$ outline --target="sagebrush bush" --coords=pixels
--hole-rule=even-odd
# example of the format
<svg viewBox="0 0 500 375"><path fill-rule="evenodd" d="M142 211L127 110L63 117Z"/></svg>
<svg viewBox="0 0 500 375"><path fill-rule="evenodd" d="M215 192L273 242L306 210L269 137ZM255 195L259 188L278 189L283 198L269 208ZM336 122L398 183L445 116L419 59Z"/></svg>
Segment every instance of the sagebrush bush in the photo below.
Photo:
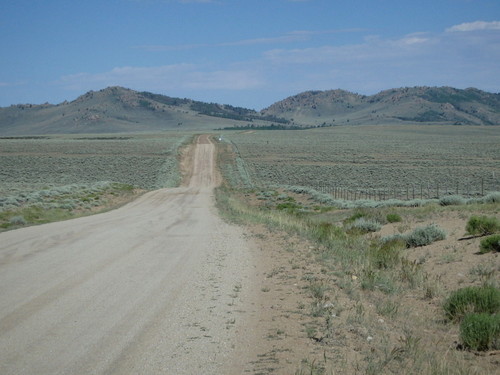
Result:
<svg viewBox="0 0 500 375"><path fill-rule="evenodd" d="M445 196L441 198L440 197L439 203L441 206L458 205L465 205L468 201L463 197L459 195L448 195L450 196Z"/></svg>
<svg viewBox="0 0 500 375"><path fill-rule="evenodd" d="M473 313L483 313L494 314L500 312L500 289L490 286L473 286L457 290L451 294L445 302L443 306L444 311L447 318L452 321L461 321L466 314Z"/></svg>
<svg viewBox="0 0 500 375"><path fill-rule="evenodd" d="M12 225L26 225L27 223L26 219L22 216L14 216L9 219L9 223Z"/></svg>
<svg viewBox="0 0 500 375"><path fill-rule="evenodd" d="M404 235L402 234L396 233L396 234L385 236L380 239L381 243L385 243L393 241L402 241L405 245L406 247L406 239Z"/></svg>
<svg viewBox="0 0 500 375"><path fill-rule="evenodd" d="M500 192L492 192L485 196L481 199L482 203L500 203Z"/></svg>
<svg viewBox="0 0 500 375"><path fill-rule="evenodd" d="M430 244L436 241L446 239L446 233L440 228L435 224L431 224L424 227L418 227L412 232L406 235L405 236L407 247L414 247L425 246Z"/></svg>
<svg viewBox="0 0 500 375"><path fill-rule="evenodd" d="M366 216L366 213L362 212L355 212L355 213L343 221L344 224L348 224L352 223L358 219L363 218Z"/></svg>
<svg viewBox="0 0 500 375"><path fill-rule="evenodd" d="M483 239L480 243L480 252L482 253L495 252L500 252L500 234L496 234L498 235L493 235Z"/></svg>
<svg viewBox="0 0 500 375"><path fill-rule="evenodd" d="M469 314L465 316L460 326L460 338L464 347L469 349L481 351L500 349L500 314L494 314L480 313L478 314Z"/></svg>
<svg viewBox="0 0 500 375"><path fill-rule="evenodd" d="M496 217L478 216L471 216L466 225L466 232L471 235L476 236L482 236L495 233L500 232L500 221Z"/></svg>
<svg viewBox="0 0 500 375"><path fill-rule="evenodd" d="M368 219L364 217L360 217L347 226L347 230L356 230L364 233L371 232L376 232L380 230L382 226L380 223L372 219Z"/></svg>

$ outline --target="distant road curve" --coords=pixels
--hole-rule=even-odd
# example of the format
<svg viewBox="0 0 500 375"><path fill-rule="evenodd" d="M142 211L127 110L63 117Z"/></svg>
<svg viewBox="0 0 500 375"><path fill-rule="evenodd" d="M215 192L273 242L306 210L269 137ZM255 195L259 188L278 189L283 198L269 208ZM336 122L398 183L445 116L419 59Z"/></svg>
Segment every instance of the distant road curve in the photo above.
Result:
<svg viewBox="0 0 500 375"><path fill-rule="evenodd" d="M234 358L236 350L243 352L240 332L248 332L245 319L239 309L252 291L252 272L254 265L249 243L244 240L240 229L222 222L217 215L213 202L213 190L215 186L215 148L207 136L201 136L195 145L191 178L188 186L150 192L122 208L102 214L61 222L15 230L0 234L0 374L229 374L242 372L246 358Z"/></svg>

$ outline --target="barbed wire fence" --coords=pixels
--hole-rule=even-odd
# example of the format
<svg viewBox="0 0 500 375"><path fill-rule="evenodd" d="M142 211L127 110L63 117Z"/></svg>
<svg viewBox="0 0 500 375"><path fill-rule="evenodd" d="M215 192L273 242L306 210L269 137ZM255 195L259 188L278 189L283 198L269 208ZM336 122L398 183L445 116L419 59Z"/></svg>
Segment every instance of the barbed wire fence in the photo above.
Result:
<svg viewBox="0 0 500 375"><path fill-rule="evenodd" d="M488 179L488 182L483 178L477 179L465 182L458 181L454 184L426 183L410 184L381 188L350 188L332 185L328 183L320 184L312 187L316 190L323 193L332 195L335 199L352 200L359 200L363 199L374 200L382 200L395 199L402 200L425 199L439 199L445 196L454 195L459 195L467 198L482 197L492 192L496 192L500 191L500 179Z"/></svg>

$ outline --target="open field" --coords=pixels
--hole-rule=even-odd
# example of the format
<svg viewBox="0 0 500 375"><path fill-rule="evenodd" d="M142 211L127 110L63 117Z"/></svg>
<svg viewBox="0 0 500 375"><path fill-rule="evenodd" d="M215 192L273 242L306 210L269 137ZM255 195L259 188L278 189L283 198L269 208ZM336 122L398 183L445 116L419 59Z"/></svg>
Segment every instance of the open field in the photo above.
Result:
<svg viewBox="0 0 500 375"><path fill-rule="evenodd" d="M146 190L177 186L181 179L178 163L179 147L191 140L193 136L186 133L164 133L160 135L89 135L22 138L0 138L0 219L0 224L4 227L12 227L10 220L14 217L23 216L19 223L40 222L40 213L55 210L60 218L66 218L68 212L94 211L98 207L119 203L124 195L130 197L134 190Z"/></svg>
<svg viewBox="0 0 500 375"><path fill-rule="evenodd" d="M243 186L293 185L313 188L325 192L333 192L335 188L348 189L351 193L356 192L361 196L376 193L380 190L391 192L396 188L403 197L415 193L415 197L434 197L438 188L441 194L449 193L472 194L500 190L500 127L432 126L341 126L332 128L301 131L266 132L261 131L251 132L229 133L223 136L234 144L234 148L246 170L243 177L237 176ZM238 166L233 170L238 173L244 170Z"/></svg>
<svg viewBox="0 0 500 375"><path fill-rule="evenodd" d="M219 142L219 164L229 184L217 194L219 206L228 218L248 224L261 250L264 279L261 291L270 316L262 317L267 330L256 367L259 374L290 374L290 363L296 362L295 374L498 374L500 334L494 323L482 334L491 336L483 348L468 346L465 323L446 314L445 305L454 295L470 288L492 291L494 307L481 318L496 321L500 312L500 253L495 250L480 252L482 242L496 236L467 233L468 222L474 217L483 216L498 224L491 232L500 231L500 193L493 191L499 171L500 133L495 128L443 127L366 127L338 128L293 132L248 132L223 135L229 143ZM447 195L437 199L423 199L417 206L376 201L361 206L313 191L327 181L349 188L383 188L388 181L392 184L435 179L444 185L452 185L455 178L482 179L490 184L483 199ZM305 189L292 189L285 185L303 185ZM469 313L474 308L472 304L464 307Z"/></svg>
<svg viewBox="0 0 500 375"><path fill-rule="evenodd" d="M348 209L318 201L309 189L293 190L284 185L300 185L319 188L312 182L327 179L347 187L381 186L385 180L400 181L395 171L402 172L402 181L409 181L408 173L417 171L420 179L442 176L472 176L494 184L499 172L498 129L477 127L423 127L341 127L303 131L223 133L224 142L218 142L218 166L230 186L216 190L218 205L225 216L245 225L257 247L252 254L258 260L251 289L257 294L248 311L255 312L256 326L251 329L254 359L242 365L252 374L473 374L496 374L499 363L500 338L496 337L486 350L469 349L463 342L460 322L448 321L443 306L453 292L466 287L499 287L500 259L498 251L479 253L480 243L486 236L466 234L466 224L473 215L500 219L500 194L489 194L487 199L456 199L441 205L439 200L429 200L419 207L398 207L390 205ZM5 177L0 196L4 208L0 215L0 224L7 229L44 221L36 216L47 207L71 213L105 205L104 200L129 200L137 188L152 189L180 179L178 161L179 147L190 140L189 134L166 133L161 135L87 136L65 136L43 139L0 139L0 171ZM232 299L240 299L241 284L233 284ZM186 152L183 164L195 157ZM225 325L234 326L232 317ZM332 177L329 168L338 173Z"/></svg>

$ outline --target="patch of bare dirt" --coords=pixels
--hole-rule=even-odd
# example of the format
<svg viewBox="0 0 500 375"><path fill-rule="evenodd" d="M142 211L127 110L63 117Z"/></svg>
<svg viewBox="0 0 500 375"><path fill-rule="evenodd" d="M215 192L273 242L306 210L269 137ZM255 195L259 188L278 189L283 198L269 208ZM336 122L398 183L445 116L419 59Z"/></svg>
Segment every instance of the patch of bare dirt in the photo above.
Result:
<svg viewBox="0 0 500 375"><path fill-rule="evenodd" d="M445 365L456 370L463 365L474 374L496 374L500 364L499 352L477 353L459 350L459 325L445 322L442 307L444 301L452 291L471 285L480 285L486 281L499 282L500 253L478 254L480 238L470 238L465 235L465 226L469 217L476 213L458 208L414 215L409 210L400 223L386 224L374 237L409 231L433 222L446 231L447 238L430 245L406 250L407 264L418 286L405 288L391 295L378 290L364 290L360 285L360 275L336 274L322 264L323 249L300 237L270 230L258 225L247 227L258 249L260 286L260 304L259 335L261 339L253 369L253 374L329 373L360 374L370 371L374 373L408 373L408 368L437 368ZM251 193L243 198L252 205L266 204ZM425 353L432 353L436 356L428 359ZM324 293L320 298L314 293Z"/></svg>

